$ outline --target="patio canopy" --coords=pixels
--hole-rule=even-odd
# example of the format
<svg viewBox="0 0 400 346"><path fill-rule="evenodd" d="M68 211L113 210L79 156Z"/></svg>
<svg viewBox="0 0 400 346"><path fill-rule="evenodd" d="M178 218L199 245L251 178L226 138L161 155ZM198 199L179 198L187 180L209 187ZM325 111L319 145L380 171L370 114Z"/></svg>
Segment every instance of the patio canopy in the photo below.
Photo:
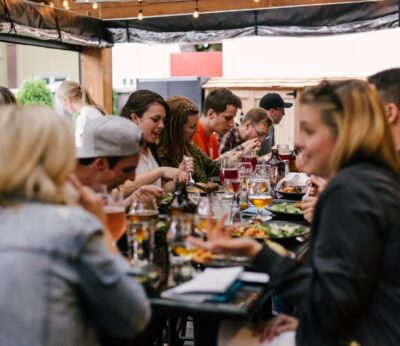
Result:
<svg viewBox="0 0 400 346"><path fill-rule="evenodd" d="M298 36L340 34L397 27L399 22L399 0L367 1L358 1L353 3L337 0L289 1L269 1L269 8L254 8L250 9L240 8L228 11L204 13L200 12L199 18L194 18L191 14L151 16L140 20L136 18L108 19L103 18L115 18L105 10L114 8L104 6L103 13L108 14L97 18L24 0L3 0L0 4L0 40L11 41L21 38L29 39L39 44L64 44L68 47L90 46L95 47L111 47L114 43L133 42L191 43L208 42L219 42L223 39L257 35L261 36L278 35ZM232 5L235 1L230 2L213 0L217 3ZM124 12L128 15L137 14L136 9ZM137 7L137 2L124 2L124 6L130 4ZM72 10L79 11L79 4L73 4ZM164 7L169 6L163 1L159 1ZM328 2L335 3L328 5L320 5ZM289 7L277 6L284 3ZM300 6L306 3L310 6ZM115 9L120 8L115 4Z"/></svg>

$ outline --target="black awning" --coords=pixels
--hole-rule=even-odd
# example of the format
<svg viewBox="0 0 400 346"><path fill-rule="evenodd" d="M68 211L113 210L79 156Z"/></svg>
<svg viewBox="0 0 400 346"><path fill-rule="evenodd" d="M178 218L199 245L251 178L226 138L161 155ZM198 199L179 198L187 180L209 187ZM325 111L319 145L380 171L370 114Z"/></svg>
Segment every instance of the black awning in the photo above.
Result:
<svg viewBox="0 0 400 346"><path fill-rule="evenodd" d="M105 29L103 21L96 18L84 16L71 12L58 9L32 2L23 0L4 0L0 2L0 34L6 34L10 40L13 36L40 41L45 41L53 43L60 43L78 46L106 47L114 45L110 32Z"/></svg>
<svg viewBox="0 0 400 346"><path fill-rule="evenodd" d="M169 16L161 17L146 17L141 21L134 19L123 21L109 21L105 24L112 34L115 43L130 42L158 42L162 43L185 42L191 43L208 42L219 42L224 39L248 36L296 36L341 34L376 30L386 28L397 27L399 22L399 9L398 0L386 0L377 2L339 4L326 6L309 6L258 10L238 11L200 14L199 18L195 19L190 15Z"/></svg>

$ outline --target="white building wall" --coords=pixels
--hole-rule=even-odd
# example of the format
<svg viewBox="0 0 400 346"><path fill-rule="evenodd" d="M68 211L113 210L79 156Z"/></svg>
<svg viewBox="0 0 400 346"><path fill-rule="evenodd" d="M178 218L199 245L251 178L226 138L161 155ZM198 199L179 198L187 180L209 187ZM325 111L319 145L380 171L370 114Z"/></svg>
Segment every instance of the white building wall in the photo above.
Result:
<svg viewBox="0 0 400 346"><path fill-rule="evenodd" d="M285 78L338 77L364 77L381 70L393 67L400 67L400 28L364 33L318 37L256 37L227 40L223 42L223 77L228 78Z"/></svg>
<svg viewBox="0 0 400 346"><path fill-rule="evenodd" d="M113 48L113 61L112 65L113 71L113 89L119 89L124 88L131 89L135 88L135 80L138 78L166 78L170 77L170 53L179 53L180 51L179 45L143 44L135 44L129 43L127 44L116 44Z"/></svg>

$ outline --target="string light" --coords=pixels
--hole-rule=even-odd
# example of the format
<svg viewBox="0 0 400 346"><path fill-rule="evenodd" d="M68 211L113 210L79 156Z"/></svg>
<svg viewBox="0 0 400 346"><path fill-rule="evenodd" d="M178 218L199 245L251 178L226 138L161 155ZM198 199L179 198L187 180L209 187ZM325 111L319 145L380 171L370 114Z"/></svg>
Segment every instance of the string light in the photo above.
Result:
<svg viewBox="0 0 400 346"><path fill-rule="evenodd" d="M97 8L98 10L98 3L96 2L94 2L92 6L92 8L96 10Z"/></svg>
<svg viewBox="0 0 400 346"><path fill-rule="evenodd" d="M198 1L199 0L196 0L196 4L195 11L193 13L193 17L197 19L199 16Z"/></svg>
<svg viewBox="0 0 400 346"><path fill-rule="evenodd" d="M138 20L143 20L144 17L142 9L142 1L140 0L138 0L139 4L139 6L138 17L137 15Z"/></svg>

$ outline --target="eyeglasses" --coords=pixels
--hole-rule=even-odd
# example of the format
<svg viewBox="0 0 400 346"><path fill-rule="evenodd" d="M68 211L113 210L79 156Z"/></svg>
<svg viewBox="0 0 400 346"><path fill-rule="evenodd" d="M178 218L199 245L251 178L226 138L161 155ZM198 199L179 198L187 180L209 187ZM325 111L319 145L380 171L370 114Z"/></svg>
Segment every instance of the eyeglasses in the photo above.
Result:
<svg viewBox="0 0 400 346"><path fill-rule="evenodd" d="M257 137L266 137L268 134L269 133L264 131L260 131L254 126L256 125L252 124L251 125L254 129L256 133Z"/></svg>

